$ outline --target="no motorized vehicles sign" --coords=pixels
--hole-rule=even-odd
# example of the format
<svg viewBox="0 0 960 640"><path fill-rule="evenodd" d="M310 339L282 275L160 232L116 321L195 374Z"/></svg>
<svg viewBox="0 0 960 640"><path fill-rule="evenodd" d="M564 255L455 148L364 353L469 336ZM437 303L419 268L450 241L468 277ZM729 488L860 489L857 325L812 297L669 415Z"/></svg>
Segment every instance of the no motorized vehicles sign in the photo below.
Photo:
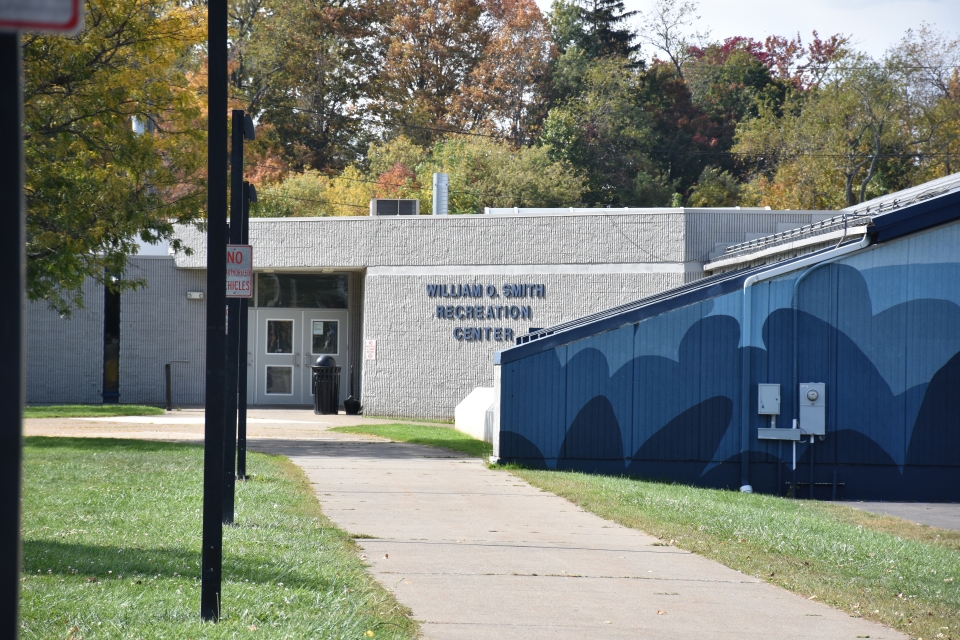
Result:
<svg viewBox="0 0 960 640"><path fill-rule="evenodd" d="M253 294L252 251L252 245L227 245L226 280L226 298L251 298Z"/></svg>

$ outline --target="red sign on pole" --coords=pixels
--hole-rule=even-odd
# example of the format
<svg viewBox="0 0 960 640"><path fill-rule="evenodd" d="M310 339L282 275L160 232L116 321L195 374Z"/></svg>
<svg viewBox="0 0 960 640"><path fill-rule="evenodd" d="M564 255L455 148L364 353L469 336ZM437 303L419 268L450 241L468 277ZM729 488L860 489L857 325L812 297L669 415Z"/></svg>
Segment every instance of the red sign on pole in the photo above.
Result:
<svg viewBox="0 0 960 640"><path fill-rule="evenodd" d="M226 298L251 298L253 294L252 245L227 245L226 282Z"/></svg>
<svg viewBox="0 0 960 640"><path fill-rule="evenodd" d="M24 31L33 33L76 34L83 28L83 13L82 0L0 0L0 31Z"/></svg>

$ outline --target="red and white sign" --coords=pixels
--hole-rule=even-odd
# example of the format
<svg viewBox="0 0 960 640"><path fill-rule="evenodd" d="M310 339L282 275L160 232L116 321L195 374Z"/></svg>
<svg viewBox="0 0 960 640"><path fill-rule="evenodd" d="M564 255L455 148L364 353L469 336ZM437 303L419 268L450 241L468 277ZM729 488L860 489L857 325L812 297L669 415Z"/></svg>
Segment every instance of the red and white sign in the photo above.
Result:
<svg viewBox="0 0 960 640"><path fill-rule="evenodd" d="M252 245L227 245L226 278L226 298L251 298L253 294Z"/></svg>
<svg viewBox="0 0 960 640"><path fill-rule="evenodd" d="M0 31L24 31L33 33L76 34L83 28L83 9L82 0L0 0Z"/></svg>
<svg viewBox="0 0 960 640"><path fill-rule="evenodd" d="M376 360L376 340L368 339L364 341L364 360Z"/></svg>

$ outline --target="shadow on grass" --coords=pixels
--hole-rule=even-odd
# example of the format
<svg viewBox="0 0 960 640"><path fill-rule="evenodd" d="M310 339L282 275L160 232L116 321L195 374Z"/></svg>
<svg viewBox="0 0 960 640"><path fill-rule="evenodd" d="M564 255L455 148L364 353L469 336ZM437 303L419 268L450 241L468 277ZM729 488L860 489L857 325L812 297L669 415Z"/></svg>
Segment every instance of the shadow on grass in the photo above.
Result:
<svg viewBox="0 0 960 640"><path fill-rule="evenodd" d="M388 460L421 459L425 457L440 457L450 455L458 457L470 457L474 455L469 452L456 449L452 444L446 448L431 439L430 443L397 440L393 442L373 441L313 441L264 438L248 442L248 451L292 457L306 456L331 459L346 458L379 459ZM434 453L417 447L395 446L398 444L428 445L432 448L440 447Z"/></svg>
<svg viewBox="0 0 960 640"><path fill-rule="evenodd" d="M474 457L486 457L492 453L492 444L474 438L451 428L401 423L396 424L352 426L346 427L336 427L329 430L335 432L365 434L387 438L399 442L435 447L465 454Z"/></svg>
<svg viewBox="0 0 960 640"><path fill-rule="evenodd" d="M199 447L203 444L191 443L177 443L141 440L104 438L79 438L61 437L29 436L24 438L24 446L35 449L51 449L64 448L82 451L132 451L145 452L174 451L181 450L186 447Z"/></svg>
<svg viewBox="0 0 960 640"><path fill-rule="evenodd" d="M101 580L124 579L161 577L172 578L175 574L189 580L200 579L200 552L176 548L149 548L78 544L41 540L23 540L23 574L72 575ZM328 580L318 573L305 574L296 567L277 564L269 549L263 548L261 552L240 557L225 553L223 561L224 580L235 581L247 580L252 583L272 586L280 582L291 588L325 589L335 583L333 579Z"/></svg>

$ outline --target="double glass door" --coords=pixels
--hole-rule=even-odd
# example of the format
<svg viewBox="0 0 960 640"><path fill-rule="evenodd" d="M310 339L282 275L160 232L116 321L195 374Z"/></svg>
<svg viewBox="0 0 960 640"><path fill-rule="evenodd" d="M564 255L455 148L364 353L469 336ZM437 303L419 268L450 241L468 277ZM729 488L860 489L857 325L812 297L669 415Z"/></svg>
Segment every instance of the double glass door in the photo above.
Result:
<svg viewBox="0 0 960 640"><path fill-rule="evenodd" d="M248 344L254 347L248 351L248 402L263 405L278 404L313 405L311 367L320 356L332 356L341 370L340 401L346 397L349 372L348 355L347 310L311 309L256 309L250 310Z"/></svg>

